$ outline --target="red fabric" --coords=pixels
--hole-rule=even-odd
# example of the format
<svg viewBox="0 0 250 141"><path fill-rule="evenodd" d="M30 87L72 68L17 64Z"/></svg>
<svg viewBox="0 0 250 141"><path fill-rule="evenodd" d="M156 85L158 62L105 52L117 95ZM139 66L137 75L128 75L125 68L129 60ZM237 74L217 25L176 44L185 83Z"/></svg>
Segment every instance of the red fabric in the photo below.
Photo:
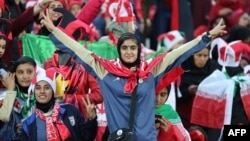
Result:
<svg viewBox="0 0 250 141"><path fill-rule="evenodd" d="M209 31L209 27L205 25L201 25L199 26L195 29L193 35L194 33L194 38L199 37L197 36L202 35L202 33Z"/></svg>
<svg viewBox="0 0 250 141"><path fill-rule="evenodd" d="M111 16L109 11L110 7L111 4L114 3L118 2L118 0L105 0L105 1L102 7L103 11L102 10L102 15L103 17L107 17L112 18L112 16ZM113 12L114 14L114 11Z"/></svg>
<svg viewBox="0 0 250 141"><path fill-rule="evenodd" d="M157 141L185 141L189 140L187 138L187 134L185 134L184 130L183 132L184 128L179 126L182 126L179 124L173 124L168 121L167 123L168 129L166 133L165 130L164 130L160 128L159 133L157 137Z"/></svg>
<svg viewBox="0 0 250 141"><path fill-rule="evenodd" d="M242 9L237 9L239 10L234 11L230 17L230 21L232 26L237 25L238 25L239 20L242 15L244 12Z"/></svg>
<svg viewBox="0 0 250 141"><path fill-rule="evenodd" d="M81 11L81 12L75 17L79 20L87 24L88 25L90 25L93 21L98 15L100 10L101 5L103 4L103 0L91 0L87 2L84 6ZM90 11L92 12L89 12Z"/></svg>
<svg viewBox="0 0 250 141"><path fill-rule="evenodd" d="M66 103L70 103L74 105L79 108L80 111L85 118L87 117L86 110L82 100L82 98L88 95L90 99L90 101L94 103L95 104L101 103L103 100L100 88L95 78L87 72L83 66L79 64L74 60L70 57L65 54L61 55L59 53L55 52L51 58L47 60L44 64L44 68L47 69L52 67L56 67L60 69L65 75L65 81L69 81L69 83L66 89L65 94L65 101ZM90 92L88 91L91 90Z"/></svg>
<svg viewBox="0 0 250 141"><path fill-rule="evenodd" d="M178 7L179 3L178 0L173 0L172 3L171 7L172 11L171 14L172 12L171 17L172 17L171 20L171 30L179 30L179 18L176 17L179 17L179 5Z"/></svg>
<svg viewBox="0 0 250 141"><path fill-rule="evenodd" d="M182 68L180 67L182 66L177 66L177 67L173 69L164 76L159 83L156 88L156 94L160 92L164 87L165 89L168 85L172 84L170 83L176 80L181 78L180 77L184 72Z"/></svg>
<svg viewBox="0 0 250 141"><path fill-rule="evenodd" d="M226 104L226 99L220 100L222 101L217 101L212 99L208 99L197 94L193 103L193 105L191 117L191 123L198 124L196 125L201 125L206 127L213 128L221 129L222 128L224 124L224 120ZM215 113L211 113L211 111L215 111Z"/></svg>
<svg viewBox="0 0 250 141"><path fill-rule="evenodd" d="M5 1L4 0L0 0L0 7L2 11L2 15L4 13L5 5ZM1 17L3 16L1 15L0 15Z"/></svg>
<svg viewBox="0 0 250 141"><path fill-rule="evenodd" d="M4 34L0 31L0 37L5 37L6 39L6 35Z"/></svg>
<svg viewBox="0 0 250 141"><path fill-rule="evenodd" d="M119 1L118 4L117 8L115 12L116 21L119 25L120 24L123 22L135 21L136 19L134 15L133 10L131 6L131 3L130 2L126 0L125 1L121 0L123 1ZM128 16L121 16L121 13L120 13L122 6L126 9L127 15Z"/></svg>
<svg viewBox="0 0 250 141"><path fill-rule="evenodd" d="M98 126L97 133L95 140L96 141L102 141L102 138L104 133L106 129L106 126Z"/></svg>
<svg viewBox="0 0 250 141"><path fill-rule="evenodd" d="M156 12L157 7L155 6L157 5L151 5L149 9L149 11L148 18L152 21Z"/></svg>
<svg viewBox="0 0 250 141"><path fill-rule="evenodd" d="M244 111L245 111L249 121L250 121L250 105L249 101L250 99L250 95L248 91L247 94L241 95L241 99L244 107Z"/></svg>
<svg viewBox="0 0 250 141"><path fill-rule="evenodd" d="M109 31L107 31L107 33L109 37L109 38L115 46L116 44L117 46L118 40L118 39L115 35L115 34Z"/></svg>
<svg viewBox="0 0 250 141"><path fill-rule="evenodd" d="M236 1L228 0L217 0L215 5L212 5L209 15L209 20L210 22L214 20L217 16L219 16L220 9L221 11L224 8L229 8L233 10L234 11L238 9L243 9L244 11L244 6L241 1L242 0L234 0Z"/></svg>
<svg viewBox="0 0 250 141"><path fill-rule="evenodd" d="M83 4L81 0L69 0L69 8L70 10L72 6L75 5L75 4L80 6L81 8Z"/></svg>
<svg viewBox="0 0 250 141"><path fill-rule="evenodd" d="M142 4L142 0L134 0L135 4L136 14L139 20L140 18L140 20L144 19L143 12Z"/></svg>
<svg viewBox="0 0 250 141"><path fill-rule="evenodd" d="M59 121L60 111L60 105L57 103L56 102L52 111L52 116L50 117L46 117L39 109L35 109L37 116L46 122L46 128L47 140L50 141L61 141L61 138L63 141L66 140L69 136L70 138L70 132L67 127L66 127L62 121Z"/></svg>
<svg viewBox="0 0 250 141"><path fill-rule="evenodd" d="M128 79L124 87L124 93L131 94L137 84L137 78L145 79L149 77L149 74L150 72L153 68L156 65L162 60L165 55L166 54L162 54L153 59L151 63L149 64L146 62L141 62L139 68L137 68L136 72L133 72L129 69L121 64L120 63L121 67L119 67L113 63L118 60L116 60L110 61L99 57L94 54L92 54L93 57L102 64L107 71L112 74L122 77L128 78ZM145 68L142 68L143 67Z"/></svg>
<svg viewBox="0 0 250 141"><path fill-rule="evenodd" d="M192 130L190 133L190 138L191 136L192 141L206 141L204 135L202 135L202 134L197 132L196 130Z"/></svg>

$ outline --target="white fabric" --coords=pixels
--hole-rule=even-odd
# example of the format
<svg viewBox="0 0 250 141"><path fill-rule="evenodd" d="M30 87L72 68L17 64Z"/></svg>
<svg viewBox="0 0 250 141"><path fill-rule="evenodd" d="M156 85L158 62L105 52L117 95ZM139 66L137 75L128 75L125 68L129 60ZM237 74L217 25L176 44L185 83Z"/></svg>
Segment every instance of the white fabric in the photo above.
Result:
<svg viewBox="0 0 250 141"><path fill-rule="evenodd" d="M224 121L224 125L229 125L231 122L232 110L232 106L234 91L235 84L234 80L230 79L228 79L224 73L218 70L215 70L213 73L206 78L199 84L197 92L198 91L199 91L197 94L208 99L212 99L217 101L221 101L225 99L226 99L226 104Z"/></svg>

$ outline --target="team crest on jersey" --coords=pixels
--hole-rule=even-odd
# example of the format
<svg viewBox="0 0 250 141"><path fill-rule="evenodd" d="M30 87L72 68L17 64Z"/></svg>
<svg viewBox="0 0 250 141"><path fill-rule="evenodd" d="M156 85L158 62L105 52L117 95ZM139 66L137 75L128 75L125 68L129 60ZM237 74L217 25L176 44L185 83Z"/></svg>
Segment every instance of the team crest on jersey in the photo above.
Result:
<svg viewBox="0 0 250 141"><path fill-rule="evenodd" d="M70 116L68 117L70 122L72 126L75 126L75 118L72 116Z"/></svg>

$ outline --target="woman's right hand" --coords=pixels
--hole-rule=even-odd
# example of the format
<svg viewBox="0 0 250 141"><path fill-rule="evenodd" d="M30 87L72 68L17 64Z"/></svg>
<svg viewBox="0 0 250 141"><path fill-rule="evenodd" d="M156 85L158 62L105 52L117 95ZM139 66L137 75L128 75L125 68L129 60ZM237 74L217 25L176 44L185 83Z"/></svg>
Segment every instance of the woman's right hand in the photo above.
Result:
<svg viewBox="0 0 250 141"><path fill-rule="evenodd" d="M13 91L15 90L15 73L8 73L8 75L4 78L2 79L2 83L4 87L8 90Z"/></svg>
<svg viewBox="0 0 250 141"><path fill-rule="evenodd" d="M222 18L219 22L213 29L208 32L211 36L212 39L217 37L218 36L222 35L227 33L226 29L225 31L226 26L223 21L223 20Z"/></svg>
<svg viewBox="0 0 250 141"><path fill-rule="evenodd" d="M46 16L44 13L42 14L43 18L40 22L42 26L45 26L46 27L48 31L53 32L53 31L56 27L51 20L50 17L48 10L47 8L46 12Z"/></svg>

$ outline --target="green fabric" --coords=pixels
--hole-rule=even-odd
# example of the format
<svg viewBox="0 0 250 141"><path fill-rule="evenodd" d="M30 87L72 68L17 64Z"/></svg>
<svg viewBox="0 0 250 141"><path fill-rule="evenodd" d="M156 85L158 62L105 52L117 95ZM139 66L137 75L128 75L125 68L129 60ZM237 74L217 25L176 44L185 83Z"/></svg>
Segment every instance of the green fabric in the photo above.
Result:
<svg viewBox="0 0 250 141"><path fill-rule="evenodd" d="M80 41L79 43L83 45L87 43L87 49L93 52L98 56L100 56L107 59L111 60L119 57L118 56L118 55L116 46L113 45L106 42L90 42Z"/></svg>
<svg viewBox="0 0 250 141"><path fill-rule="evenodd" d="M173 109L171 105L167 104L163 104L163 105L157 108L155 108L155 114L159 114L163 116L163 117L167 119L172 123L180 123L181 121L181 120L178 113Z"/></svg>
<svg viewBox="0 0 250 141"><path fill-rule="evenodd" d="M22 38L23 54L24 56L28 56L33 58L37 63L39 66L43 67L43 63L51 57L56 49L53 43L48 36L45 36L33 34L25 34ZM106 42L90 42L80 41L79 43L83 45L84 47L86 43L87 45L87 49L93 52L98 56L100 56L107 59L113 59L118 57L117 49L116 46L113 45Z"/></svg>
<svg viewBox="0 0 250 141"><path fill-rule="evenodd" d="M17 95L17 99L22 106L21 111L22 118L27 118L32 111L32 109L36 103L36 100L34 95L33 94L31 95L30 96L29 102L27 97L25 97L25 96L19 89L17 85L16 87Z"/></svg>
<svg viewBox="0 0 250 141"><path fill-rule="evenodd" d="M39 66L43 66L43 64L47 59L51 57L56 49L52 42L49 38L48 36L37 35L33 34L25 34L22 38L23 55L26 56L32 57L37 63Z"/></svg>
<svg viewBox="0 0 250 141"><path fill-rule="evenodd" d="M160 54L162 54L166 48L167 47L161 47L159 50L154 53L147 56L146 59L149 59L154 58Z"/></svg>

